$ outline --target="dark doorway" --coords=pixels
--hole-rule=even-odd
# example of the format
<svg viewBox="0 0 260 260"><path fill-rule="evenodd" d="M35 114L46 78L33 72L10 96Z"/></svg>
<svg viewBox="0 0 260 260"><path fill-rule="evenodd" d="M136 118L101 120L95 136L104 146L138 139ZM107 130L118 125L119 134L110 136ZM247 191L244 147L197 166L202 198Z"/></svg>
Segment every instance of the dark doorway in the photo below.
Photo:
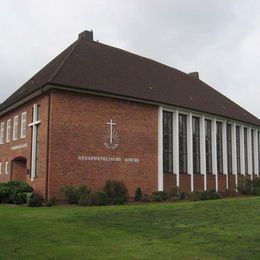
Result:
<svg viewBox="0 0 260 260"><path fill-rule="evenodd" d="M11 168L11 180L16 180L27 181L27 162L26 158L22 157L18 157L13 160L12 159Z"/></svg>

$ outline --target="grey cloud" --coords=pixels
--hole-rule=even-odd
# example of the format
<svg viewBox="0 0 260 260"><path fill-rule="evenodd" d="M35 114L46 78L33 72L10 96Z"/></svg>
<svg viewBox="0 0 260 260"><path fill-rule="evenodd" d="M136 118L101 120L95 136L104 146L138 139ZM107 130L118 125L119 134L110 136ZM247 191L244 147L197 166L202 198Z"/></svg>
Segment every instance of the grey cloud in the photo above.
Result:
<svg viewBox="0 0 260 260"><path fill-rule="evenodd" d="M197 70L201 73L201 79L221 92L260 118L260 107L258 99L260 95L260 80L258 76L260 65L260 2L256 0L245 1L241 0L192 0L172 1L139 0L85 1L81 0L73 1L66 0L62 1L20 1L3 1L0 12L0 56L1 60L0 69L0 103L4 99L77 38L78 33L86 29L94 29L95 38L102 42L151 58L186 72Z"/></svg>

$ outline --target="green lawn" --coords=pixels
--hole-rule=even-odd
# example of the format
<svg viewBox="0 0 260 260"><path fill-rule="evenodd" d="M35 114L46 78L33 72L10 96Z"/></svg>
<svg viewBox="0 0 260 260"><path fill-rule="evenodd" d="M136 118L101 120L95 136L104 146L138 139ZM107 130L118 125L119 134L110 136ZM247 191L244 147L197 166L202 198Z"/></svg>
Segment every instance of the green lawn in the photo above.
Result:
<svg viewBox="0 0 260 260"><path fill-rule="evenodd" d="M251 197L251 198L218 200L214 201L186 202L137 205L110 206L104 207L71 207L59 206L48 208L31 208L15 206L0 205L0 259L260 259L260 198Z"/></svg>

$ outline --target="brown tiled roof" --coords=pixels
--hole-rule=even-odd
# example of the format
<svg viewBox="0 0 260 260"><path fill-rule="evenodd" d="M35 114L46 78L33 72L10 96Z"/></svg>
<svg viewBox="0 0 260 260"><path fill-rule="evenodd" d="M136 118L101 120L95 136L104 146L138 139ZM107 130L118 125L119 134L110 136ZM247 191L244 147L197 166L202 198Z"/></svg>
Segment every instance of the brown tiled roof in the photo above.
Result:
<svg viewBox="0 0 260 260"><path fill-rule="evenodd" d="M47 65L6 100L0 107L0 111L44 86L50 84L91 91L106 93L164 104L186 108L226 117L253 124L260 125L260 120L223 95L200 80L180 71L152 60L112 47L90 40L84 38L80 38Z"/></svg>

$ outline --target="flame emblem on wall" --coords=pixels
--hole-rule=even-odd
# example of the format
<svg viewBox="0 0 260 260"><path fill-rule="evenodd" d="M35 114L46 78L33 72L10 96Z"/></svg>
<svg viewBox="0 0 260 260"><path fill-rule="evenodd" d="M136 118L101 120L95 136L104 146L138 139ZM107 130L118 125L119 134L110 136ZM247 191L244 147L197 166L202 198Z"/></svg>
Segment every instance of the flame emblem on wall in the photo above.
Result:
<svg viewBox="0 0 260 260"><path fill-rule="evenodd" d="M107 122L108 127L109 126L107 130L105 132L103 137L104 139L104 146L109 149L116 149L119 145L120 141L120 137L118 133L114 128L115 125L116 127L116 123L113 122L111 118L110 120L111 121Z"/></svg>

